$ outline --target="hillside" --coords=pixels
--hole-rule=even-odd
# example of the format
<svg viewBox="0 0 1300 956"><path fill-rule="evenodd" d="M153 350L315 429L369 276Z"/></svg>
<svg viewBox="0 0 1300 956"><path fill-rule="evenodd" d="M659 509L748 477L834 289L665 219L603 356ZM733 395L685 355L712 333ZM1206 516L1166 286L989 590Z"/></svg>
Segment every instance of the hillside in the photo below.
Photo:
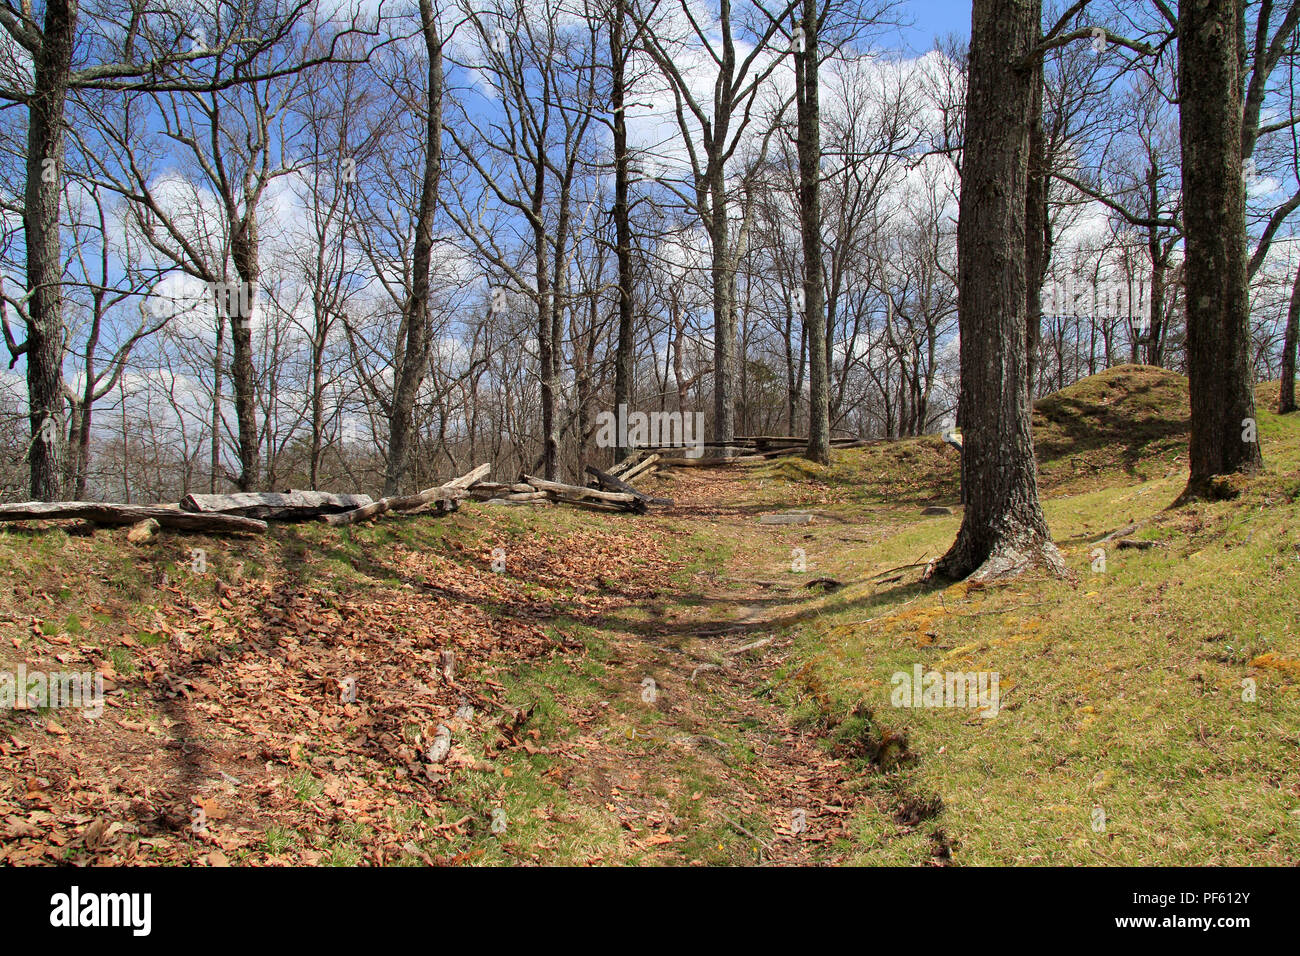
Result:
<svg viewBox="0 0 1300 956"><path fill-rule="evenodd" d="M1098 375L1037 404L1035 422L1048 519L1076 580L1027 579L985 590L920 582L925 565L949 545L959 524L954 452L930 438L840 452L829 469L794 461L671 473L658 485L679 507L645 517L469 506L450 518L397 519L343 531L314 525L275 529L265 540L166 535L152 545L127 544L126 533L50 526L0 529L0 669L96 669L105 676L109 706L97 721L66 712L16 710L0 715L0 860L7 862L142 862L364 864L562 863L1239 864L1300 863L1300 785L1293 753L1300 734L1300 634L1293 602L1300 570L1300 419L1259 413L1268 474L1244 484L1237 500L1170 509L1185 479L1186 388L1178 376L1132 365ZM922 668L999 673L998 713L893 707L892 676ZM808 525L760 525L757 516L796 508L814 514ZM951 515L922 516L925 505L947 506Z"/></svg>

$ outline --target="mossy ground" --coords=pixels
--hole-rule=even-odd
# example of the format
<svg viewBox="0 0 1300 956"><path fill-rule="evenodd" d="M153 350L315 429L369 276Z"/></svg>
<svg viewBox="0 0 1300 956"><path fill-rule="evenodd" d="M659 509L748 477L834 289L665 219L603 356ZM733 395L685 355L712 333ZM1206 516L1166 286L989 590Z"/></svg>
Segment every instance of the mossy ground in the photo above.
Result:
<svg viewBox="0 0 1300 956"><path fill-rule="evenodd" d="M678 507L641 518L548 509L491 511L476 505L446 519L393 520L343 533L317 525L278 530L261 542L167 536L150 550L72 537L57 528L0 531L0 573L16 584L3 610L8 664L49 650L50 638L100 645L120 675L147 653L161 574L195 601L209 601L213 582L287 575L300 590L342 606L384 600L411 584L410 570L384 557L395 549L477 567L496 546L529 559L506 562L509 591L483 605L496 620L529 619L564 649L540 658L493 660L479 672L512 707L532 708L518 745L500 749L496 732L460 737L469 758L437 791L436 811L397 803L384 812L412 849L397 862L511 863L1188 864L1296 864L1300 859L1300 417L1271 415L1264 385L1258 423L1268 472L1238 484L1236 499L1171 508L1186 482L1186 383L1164 371L1127 365L1037 403L1035 422L1045 513L1075 579L1028 577L988 589L920 580L926 563L944 553L960 526L955 453L933 437L840 452L826 469L793 458L717 471L678 470L652 484ZM893 707L891 678L920 664L925 670L998 673L999 712ZM265 826L262 848L235 861L302 858L345 865L367 861L375 829L356 822L321 833L279 822ZM609 548L565 578L575 535L596 533ZM798 509L815 515L810 525L759 525L759 514ZM285 776L296 800L315 801L319 775ZM192 549L202 547L213 573L191 574ZM922 516L927 505L948 506L952 515ZM593 612L593 595L619 595ZM137 690L133 705L147 713L148 696Z"/></svg>

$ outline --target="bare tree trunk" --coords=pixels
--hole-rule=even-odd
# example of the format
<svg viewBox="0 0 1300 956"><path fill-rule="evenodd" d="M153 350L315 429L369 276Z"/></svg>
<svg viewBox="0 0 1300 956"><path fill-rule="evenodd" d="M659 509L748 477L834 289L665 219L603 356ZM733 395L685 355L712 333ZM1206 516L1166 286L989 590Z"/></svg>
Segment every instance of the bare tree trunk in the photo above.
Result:
<svg viewBox="0 0 1300 956"><path fill-rule="evenodd" d="M240 491L253 491L259 482L259 451L256 407L257 378L253 361L252 316L257 301L260 272L256 210L248 207L240 219L231 217L236 229L231 239L231 259L239 279L239 288L235 290L223 289L218 295L230 320L232 351L232 381L234 392L240 462L240 473L237 484Z"/></svg>
<svg viewBox="0 0 1300 956"><path fill-rule="evenodd" d="M629 204L629 180L625 92L627 51L624 47L624 29L627 16L627 0L616 0L612 14L609 37L612 77L613 138L615 169L615 200L613 213L615 222L619 301L618 331L615 364L614 407L630 405L634 397L634 346L633 277ZM616 460L623 460L631 450L620 445L616 453Z"/></svg>
<svg viewBox="0 0 1300 956"><path fill-rule="evenodd" d="M558 478L558 445L555 416L555 385L552 324L555 320L547 263L545 230L541 223L542 192L540 184L534 202L536 224L534 230L536 285L537 291L540 392L542 419L542 452L543 474L547 480L552 481Z"/></svg>
<svg viewBox="0 0 1300 956"><path fill-rule="evenodd" d="M967 503L958 537L935 570L949 577L987 580L1013 575L1037 564L1062 574L1065 565L1051 539L1039 501L1027 387L1027 324L1026 229L1028 158L1036 71L1025 63L1040 33L1041 0L975 0L972 19L966 144L963 166L959 228L959 318L961 342L962 479Z"/></svg>
<svg viewBox="0 0 1300 956"><path fill-rule="evenodd" d="M28 313L26 351L29 416L32 439L29 455L31 495L37 500L52 501L60 498L64 468L60 446L65 434L65 399L62 366L64 342L62 303L62 264L59 209L64 159L64 113L70 78L78 7L76 0L49 0L45 9L43 32L33 58L33 92L28 101L28 118L24 222L27 262Z"/></svg>
<svg viewBox="0 0 1300 956"><path fill-rule="evenodd" d="M734 308L731 296L732 283L725 175L720 162L710 173L711 213L710 234L712 245L712 301L714 318L714 440L721 444L731 444L735 435L735 349L736 329Z"/></svg>
<svg viewBox="0 0 1300 956"><path fill-rule="evenodd" d="M390 497L398 492L408 466L412 441L414 405L428 366L431 338L429 310L430 272L432 259L434 218L437 204L441 157L443 81L442 48L431 0L420 0L421 25L428 60L425 157L422 187L412 259L411 289L403 309L401 350L402 358L395 383L389 426L388 456L385 475L384 494Z"/></svg>
<svg viewBox="0 0 1300 956"><path fill-rule="evenodd" d="M1295 384L1297 353L1297 340L1300 336L1300 271L1298 269L1291 296L1282 355L1281 382L1278 409L1278 414L1285 414L1296 411Z"/></svg>
<svg viewBox="0 0 1300 956"><path fill-rule="evenodd" d="M223 359L225 324L219 308L216 315L216 325L215 348L213 364L213 402L211 420L210 464L209 479L209 493L216 493L220 472L221 446L221 417L223 369Z"/></svg>
<svg viewBox="0 0 1300 956"><path fill-rule="evenodd" d="M825 464L830 463L829 372L822 255L820 110L819 103L819 0L804 0L801 22L802 49L797 47L795 53L797 106L800 221L803 253L804 326L807 330L810 365L809 439L806 454L809 460Z"/></svg>
<svg viewBox="0 0 1300 956"><path fill-rule="evenodd" d="M1165 285L1165 274L1167 266L1167 257L1163 252L1158 225L1148 225L1148 254L1152 267L1151 281L1149 293L1147 364L1158 367L1161 363ZM1158 216L1158 195L1159 172L1153 164L1148 173L1148 202L1153 220Z"/></svg>
<svg viewBox="0 0 1300 956"><path fill-rule="evenodd" d="M1182 0L1179 6L1179 56L1181 132L1186 261L1187 360L1191 402L1190 477L1184 499L1213 493L1214 477L1258 470L1262 465L1251 382L1249 311L1242 146L1242 44L1239 0Z"/></svg>
<svg viewBox="0 0 1300 956"><path fill-rule="evenodd" d="M323 451L324 407L323 380L323 356L327 334L327 326L322 326L320 318L314 333L314 339L312 344L311 363L312 384L311 389L311 440L309 470L309 484L311 491L318 488Z"/></svg>

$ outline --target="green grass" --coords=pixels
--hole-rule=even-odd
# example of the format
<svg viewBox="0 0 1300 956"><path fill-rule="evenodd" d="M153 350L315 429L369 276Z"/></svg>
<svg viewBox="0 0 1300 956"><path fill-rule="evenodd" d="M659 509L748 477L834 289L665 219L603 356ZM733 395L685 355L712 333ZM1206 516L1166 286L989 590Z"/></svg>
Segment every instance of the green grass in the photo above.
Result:
<svg viewBox="0 0 1300 956"><path fill-rule="evenodd" d="M300 801L309 802L321 796L324 791L324 787L321 781L312 774L310 770L304 769L288 778L287 783L295 798Z"/></svg>
<svg viewBox="0 0 1300 956"><path fill-rule="evenodd" d="M952 860L972 864L1294 864L1300 857L1300 795L1290 786L1299 736L1300 631L1294 605L1300 579L1300 513L1294 469L1300 444L1300 416L1280 419L1261 408L1260 429L1271 474L1249 484L1241 499L1168 510L1185 483L1184 473L1135 480L1120 461L1093 474L1091 491L1047 498L1044 510L1078 581L1029 579L989 590L857 583L827 601L812 626L803 628L784 701L792 712L825 728L830 746L868 731L848 715L869 713L870 736L904 738L910 758L888 771L870 768L882 798L856 821L858 863L921 863L928 858L936 829L953 843ZM990 720L959 710L892 707L890 676L920 663L926 671L987 671L1001 674L1002 711ZM855 554L863 567L887 567L944 551L959 525L956 517L923 523ZM1135 521L1148 524L1132 536L1160 542L1152 550L1107 549L1104 573L1093 573L1094 539ZM892 810L902 800L934 798L940 812L901 829Z"/></svg>

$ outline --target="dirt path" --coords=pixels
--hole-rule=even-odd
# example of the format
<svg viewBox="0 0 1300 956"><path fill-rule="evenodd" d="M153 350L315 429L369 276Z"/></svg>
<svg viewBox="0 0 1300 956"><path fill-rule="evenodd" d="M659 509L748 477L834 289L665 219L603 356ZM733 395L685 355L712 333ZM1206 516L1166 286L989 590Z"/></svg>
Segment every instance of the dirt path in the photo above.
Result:
<svg viewBox="0 0 1300 956"><path fill-rule="evenodd" d="M616 647L609 686L622 689L624 707L643 711L642 727L618 733L608 715L592 715L588 726L589 758L579 777L579 788L597 798L635 835L632 845L647 852L646 862L691 862L680 845L682 821L666 810L685 778L707 781L690 796L703 804L696 827L731 830L746 847L747 862L768 865L832 864L843 861L853 846L848 824L866 794L859 762L837 756L808 728L796 727L777 698L779 690L800 675L791 671L792 622L807 614L815 596L799 584L774 580L764 570L806 537L803 527L759 526L754 508L726 504L737 499L725 475L687 476L676 481L673 492L692 504L642 520L658 524L665 535L682 534L683 522L708 521L708 536L727 542L732 551L727 566L696 572L688 590L663 603L641 603L613 620L604 634Z"/></svg>

